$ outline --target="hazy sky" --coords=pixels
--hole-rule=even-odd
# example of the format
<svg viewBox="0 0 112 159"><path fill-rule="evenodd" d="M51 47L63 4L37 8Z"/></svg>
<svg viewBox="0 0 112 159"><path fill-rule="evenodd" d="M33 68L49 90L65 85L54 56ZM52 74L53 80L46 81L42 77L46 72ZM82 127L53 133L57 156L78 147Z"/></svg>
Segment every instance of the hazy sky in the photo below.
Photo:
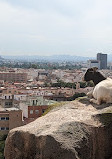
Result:
<svg viewBox="0 0 112 159"><path fill-rule="evenodd" d="M96 56L97 52L100 52L110 54L112 53L112 0L0 0L0 55L42 55L65 54L71 55L90 56Z"/></svg>

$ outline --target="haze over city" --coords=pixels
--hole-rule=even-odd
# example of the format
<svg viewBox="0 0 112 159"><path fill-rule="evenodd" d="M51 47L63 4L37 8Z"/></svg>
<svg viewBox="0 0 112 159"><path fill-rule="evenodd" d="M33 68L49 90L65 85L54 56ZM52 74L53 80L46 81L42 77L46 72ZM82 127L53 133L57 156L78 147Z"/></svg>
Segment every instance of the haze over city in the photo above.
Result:
<svg viewBox="0 0 112 159"><path fill-rule="evenodd" d="M112 17L111 19L112 12L111 7L112 9L112 1L110 0L107 1L103 0L84 0L86 1L81 0L75 1L77 0L46 0L23 0L16 1L14 0L0 0L0 45L0 55L31 55L45 55L47 56L57 54L61 55L65 54L68 55L89 56L95 57L97 52L102 52L108 54L112 53L111 45L112 41Z"/></svg>

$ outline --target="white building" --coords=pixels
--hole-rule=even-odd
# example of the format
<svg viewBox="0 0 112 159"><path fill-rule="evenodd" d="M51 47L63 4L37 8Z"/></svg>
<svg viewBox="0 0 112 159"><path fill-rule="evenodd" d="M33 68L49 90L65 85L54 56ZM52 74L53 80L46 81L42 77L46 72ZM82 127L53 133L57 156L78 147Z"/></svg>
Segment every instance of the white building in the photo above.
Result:
<svg viewBox="0 0 112 159"><path fill-rule="evenodd" d="M100 61L96 60L88 60L88 68L94 67L98 67L96 68L100 69Z"/></svg>

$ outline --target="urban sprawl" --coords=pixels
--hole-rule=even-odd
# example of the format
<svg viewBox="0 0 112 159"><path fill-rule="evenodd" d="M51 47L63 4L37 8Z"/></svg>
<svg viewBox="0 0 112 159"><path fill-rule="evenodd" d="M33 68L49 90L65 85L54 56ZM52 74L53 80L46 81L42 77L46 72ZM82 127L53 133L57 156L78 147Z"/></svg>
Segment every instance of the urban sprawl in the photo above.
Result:
<svg viewBox="0 0 112 159"><path fill-rule="evenodd" d="M39 62L39 64L34 63L18 62L14 63L14 62L5 61L4 59L1 60L2 62L0 69L0 130L1 134L8 134L9 130L13 129L13 128L27 124L39 117L43 115L48 107L53 105L58 102L74 100L78 97L86 95L88 91L92 90L94 85L92 81L88 82L82 81L82 79L87 68L94 67L98 67L105 77L109 77L112 78L111 64L107 64L107 54L98 53L96 59L91 59L86 62L67 62L55 63L47 62L43 63Z"/></svg>

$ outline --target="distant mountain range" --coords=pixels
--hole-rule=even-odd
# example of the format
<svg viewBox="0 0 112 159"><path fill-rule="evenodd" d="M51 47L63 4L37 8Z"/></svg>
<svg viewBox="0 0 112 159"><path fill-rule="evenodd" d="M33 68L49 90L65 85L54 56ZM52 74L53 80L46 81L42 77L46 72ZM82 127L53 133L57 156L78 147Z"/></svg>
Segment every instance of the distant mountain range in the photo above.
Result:
<svg viewBox="0 0 112 159"><path fill-rule="evenodd" d="M1 56L5 59L7 59L17 61L15 60L20 61L34 62L32 61L37 62L39 61L40 63L41 61L45 62L49 61L47 62L61 62L68 61L68 62L72 61L77 62L81 62L81 61L85 62L90 59L96 59L96 57L87 57L79 56L65 55L59 55L45 56L40 56L36 55L38 56ZM112 62L112 54L111 54L109 55L108 56L108 62Z"/></svg>
<svg viewBox="0 0 112 159"><path fill-rule="evenodd" d="M96 59L93 57L86 57L78 56L64 55L54 55L50 56L1 56L5 59L13 60L26 61L33 62L33 61L37 62L35 61L43 61L56 62L69 61L67 62L72 61L77 62L86 61L90 59Z"/></svg>

